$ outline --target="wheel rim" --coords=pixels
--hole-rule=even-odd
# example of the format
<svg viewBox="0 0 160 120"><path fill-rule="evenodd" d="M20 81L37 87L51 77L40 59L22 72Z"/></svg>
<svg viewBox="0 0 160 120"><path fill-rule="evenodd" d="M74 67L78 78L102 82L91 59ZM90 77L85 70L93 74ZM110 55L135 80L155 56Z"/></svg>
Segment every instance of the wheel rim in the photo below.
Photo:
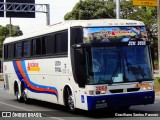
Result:
<svg viewBox="0 0 160 120"><path fill-rule="evenodd" d="M72 95L69 95L68 100L68 105L71 111L72 111L76 108L74 108L74 103Z"/></svg>
<svg viewBox="0 0 160 120"><path fill-rule="evenodd" d="M23 92L23 98L26 103L27 100L26 90L26 88Z"/></svg>
<svg viewBox="0 0 160 120"><path fill-rule="evenodd" d="M20 100L20 96L19 92L16 92L17 98L17 100Z"/></svg>

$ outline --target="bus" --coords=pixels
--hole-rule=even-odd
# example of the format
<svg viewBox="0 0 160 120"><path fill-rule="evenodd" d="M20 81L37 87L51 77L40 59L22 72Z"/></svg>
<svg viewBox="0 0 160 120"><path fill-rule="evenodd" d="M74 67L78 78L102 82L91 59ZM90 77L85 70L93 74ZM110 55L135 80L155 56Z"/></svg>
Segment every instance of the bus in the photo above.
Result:
<svg viewBox="0 0 160 120"><path fill-rule="evenodd" d="M12 37L6 38L3 44L3 63L4 85L6 91L16 96L18 102L28 103L31 99L35 99L49 102L65 106L71 111L78 109L89 111L101 108L114 108L127 109L131 106L153 104L155 99L155 98L152 63L150 51L150 45L144 23L140 21L120 19L95 19L91 20L72 20L66 21L45 27L44 29L28 34L17 37Z"/></svg>

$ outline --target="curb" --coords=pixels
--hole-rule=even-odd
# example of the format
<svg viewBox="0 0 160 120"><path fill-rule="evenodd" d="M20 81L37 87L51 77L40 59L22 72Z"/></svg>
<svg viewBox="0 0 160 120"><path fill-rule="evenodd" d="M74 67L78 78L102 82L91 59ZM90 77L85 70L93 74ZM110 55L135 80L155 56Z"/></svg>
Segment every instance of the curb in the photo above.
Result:
<svg viewBox="0 0 160 120"><path fill-rule="evenodd" d="M154 97L160 99L160 95L158 95L156 96Z"/></svg>

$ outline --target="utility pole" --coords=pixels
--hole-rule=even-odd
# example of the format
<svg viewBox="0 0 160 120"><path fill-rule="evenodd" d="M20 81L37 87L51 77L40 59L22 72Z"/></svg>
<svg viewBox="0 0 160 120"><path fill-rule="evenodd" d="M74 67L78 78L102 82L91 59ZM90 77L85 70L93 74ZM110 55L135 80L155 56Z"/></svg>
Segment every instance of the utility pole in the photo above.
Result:
<svg viewBox="0 0 160 120"><path fill-rule="evenodd" d="M10 23L9 34L10 38L12 35L12 27L11 16L10 19Z"/></svg>
<svg viewBox="0 0 160 120"><path fill-rule="evenodd" d="M47 20L46 24L49 25L50 25L50 5L48 4L46 4L46 22Z"/></svg>
<svg viewBox="0 0 160 120"><path fill-rule="evenodd" d="M120 0L116 0L116 19L120 19Z"/></svg>

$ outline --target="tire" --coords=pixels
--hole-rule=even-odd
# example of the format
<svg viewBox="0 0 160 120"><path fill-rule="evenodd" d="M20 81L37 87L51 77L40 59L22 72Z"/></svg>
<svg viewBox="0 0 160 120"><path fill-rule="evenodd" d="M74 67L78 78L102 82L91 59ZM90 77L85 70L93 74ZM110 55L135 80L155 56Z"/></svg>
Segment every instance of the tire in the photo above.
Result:
<svg viewBox="0 0 160 120"><path fill-rule="evenodd" d="M16 93L16 97L18 102L23 102L23 98L19 93L19 88L18 91Z"/></svg>
<svg viewBox="0 0 160 120"><path fill-rule="evenodd" d="M71 90L67 89L67 94L66 101L66 105L67 109L71 112L75 112L76 111L74 103L74 100Z"/></svg>
<svg viewBox="0 0 160 120"><path fill-rule="evenodd" d="M24 102L24 103L29 104L30 100L27 96L26 91L27 91L26 87L23 91L22 95Z"/></svg>

